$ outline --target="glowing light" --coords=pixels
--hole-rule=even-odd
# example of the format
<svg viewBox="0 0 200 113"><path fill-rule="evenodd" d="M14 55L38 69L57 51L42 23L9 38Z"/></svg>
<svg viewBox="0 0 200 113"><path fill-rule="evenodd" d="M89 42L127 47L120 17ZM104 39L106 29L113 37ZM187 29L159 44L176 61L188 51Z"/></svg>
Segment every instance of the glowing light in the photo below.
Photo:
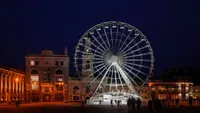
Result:
<svg viewBox="0 0 200 113"><path fill-rule="evenodd" d="M20 80L17 78L14 80L17 82Z"/></svg>

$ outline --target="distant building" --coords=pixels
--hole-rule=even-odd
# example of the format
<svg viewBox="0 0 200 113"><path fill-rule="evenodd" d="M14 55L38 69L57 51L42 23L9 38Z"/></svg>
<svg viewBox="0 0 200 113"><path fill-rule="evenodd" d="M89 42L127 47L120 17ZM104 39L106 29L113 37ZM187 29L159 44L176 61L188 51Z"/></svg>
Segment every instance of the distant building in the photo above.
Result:
<svg viewBox="0 0 200 113"><path fill-rule="evenodd" d="M20 100L24 100L24 78L25 74L24 73L12 68L8 68L0 67L0 101L3 102L8 102Z"/></svg>
<svg viewBox="0 0 200 113"><path fill-rule="evenodd" d="M186 76L185 77L183 76L169 77L169 78L162 76L162 79L159 79L157 78L148 82L148 87L149 97L153 99L157 98L160 99L167 99L172 100L177 99L184 100L188 100L190 96L192 96L193 83L194 82L190 81L190 77Z"/></svg>
<svg viewBox="0 0 200 113"><path fill-rule="evenodd" d="M68 96L68 90L67 85L69 70L69 57L67 53L67 49L66 49L64 54L54 54L54 52L49 50L45 50L40 53L42 54L29 54L25 57L26 61L26 99L33 102L40 102L59 101L66 101Z"/></svg>

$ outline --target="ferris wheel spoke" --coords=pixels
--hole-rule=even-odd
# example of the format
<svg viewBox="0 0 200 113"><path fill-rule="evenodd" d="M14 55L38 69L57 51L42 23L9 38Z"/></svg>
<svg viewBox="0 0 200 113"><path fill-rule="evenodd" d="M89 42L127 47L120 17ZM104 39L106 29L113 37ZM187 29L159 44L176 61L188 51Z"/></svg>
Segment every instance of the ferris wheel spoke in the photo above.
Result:
<svg viewBox="0 0 200 113"><path fill-rule="evenodd" d="M133 79L125 70L123 70L124 72L131 81L138 87L140 87Z"/></svg>
<svg viewBox="0 0 200 113"><path fill-rule="evenodd" d="M91 43L93 46L97 48L98 49L92 49L92 48L80 43L80 46L82 46L88 49L89 50L93 51L93 52L97 51L96 52L102 55L105 53L104 51L99 48L95 45L92 44L94 43ZM77 48L76 47L76 51L79 52L84 52L82 51ZM96 50L98 50L102 51L100 52Z"/></svg>
<svg viewBox="0 0 200 113"><path fill-rule="evenodd" d="M105 61L100 61L96 62L92 62L88 63L77 64L77 66L84 66L89 64L93 64L91 65L96 64L103 63Z"/></svg>
<svg viewBox="0 0 200 113"><path fill-rule="evenodd" d="M100 82L92 95L92 98L94 96L96 92L99 88L100 84L101 85L107 74L112 65L109 65L107 69ZM106 69L106 68L105 67L105 69Z"/></svg>
<svg viewBox="0 0 200 113"><path fill-rule="evenodd" d="M127 62L125 60L125 63L139 67L150 69L152 68L150 66L146 66L133 63Z"/></svg>
<svg viewBox="0 0 200 113"><path fill-rule="evenodd" d="M103 92L104 90L107 85L109 77L107 76L105 84L104 83ZM109 75L110 73L110 72L109 70L107 75Z"/></svg>
<svg viewBox="0 0 200 113"><path fill-rule="evenodd" d="M120 82L122 89L122 91L124 91L124 87L122 81L121 77L122 78L121 76L120 78L120 74L118 70L117 71L117 72Z"/></svg>
<svg viewBox="0 0 200 113"><path fill-rule="evenodd" d="M104 64L103 66L96 70L87 77L84 79L82 80L84 81L89 78L89 77L94 75L95 73L99 72L102 68L106 68L108 65L109 64Z"/></svg>
<svg viewBox="0 0 200 113"><path fill-rule="evenodd" d="M132 32L131 30L128 35L127 35L125 40L121 46L118 52L119 53L122 49L127 40Z"/></svg>
<svg viewBox="0 0 200 113"><path fill-rule="evenodd" d="M148 53L143 53L135 55L130 56L126 56L124 57L125 59L137 57L149 55L150 55L154 52L146 52Z"/></svg>
<svg viewBox="0 0 200 113"><path fill-rule="evenodd" d="M105 33L106 38L109 48L110 51L111 46L109 41L108 38L105 28L103 26L104 35Z"/></svg>
<svg viewBox="0 0 200 113"><path fill-rule="evenodd" d="M138 33L137 36L135 33L135 37L131 39L131 41L120 51L118 52L120 53L124 51L128 46L129 48L129 45L138 37Z"/></svg>
<svg viewBox="0 0 200 113"><path fill-rule="evenodd" d="M99 78L99 75L100 77L102 73L107 69L109 69L107 68L111 66L110 65L106 65L106 66L97 76L96 78L95 76L95 79L89 84L91 84L98 78ZM103 78L105 76L104 74ZM106 70L106 72L107 72L107 71Z"/></svg>
<svg viewBox="0 0 200 113"><path fill-rule="evenodd" d="M99 48L101 46L104 51L105 52L109 51L107 50L106 49L96 38L93 34L91 35L95 41L99 44Z"/></svg>
<svg viewBox="0 0 200 113"><path fill-rule="evenodd" d="M116 68L114 66L114 70L115 82L116 90L118 90L118 86L116 85L118 85L117 81Z"/></svg>
<svg viewBox="0 0 200 113"><path fill-rule="evenodd" d="M113 82L113 70L111 66L111 76L110 80L111 79L110 87L110 91L111 93Z"/></svg>
<svg viewBox="0 0 200 113"><path fill-rule="evenodd" d="M123 31L121 34L120 40L118 41L121 41L125 30L124 28ZM122 43L118 43L117 48L118 51L120 47L120 45Z"/></svg>
<svg viewBox="0 0 200 113"><path fill-rule="evenodd" d="M136 71L146 76L149 76L147 74L141 71L130 66L124 63L124 65L126 69L129 68L129 71L131 69ZM136 77L140 78L140 77L135 74L136 76ZM141 80L142 80L142 79L141 78Z"/></svg>
<svg viewBox="0 0 200 113"><path fill-rule="evenodd" d="M142 39L141 40L129 48L124 51L123 52L124 53L125 53L133 48L142 42L146 40ZM122 51L121 50L119 54L123 56L125 55L122 55L121 51L122 52Z"/></svg>
<svg viewBox="0 0 200 113"><path fill-rule="evenodd" d="M125 52L121 53L122 56L126 56L132 53L134 53L143 49L148 48L149 48L149 45L145 45L147 46L142 47L130 52L125 54Z"/></svg>
<svg viewBox="0 0 200 113"><path fill-rule="evenodd" d="M91 71L94 69L92 68L89 69L81 71L84 73L86 72ZM106 64L102 63L97 65L96 64L96 68L100 67L101 65L101 67ZM93 74L95 74L94 72ZM97 72L98 72L98 71L97 70Z"/></svg>
<svg viewBox="0 0 200 113"><path fill-rule="evenodd" d="M122 66L124 68L125 71L127 71L136 77L136 78L138 78L141 82L146 82L143 80L137 75L134 72L130 71L131 70L124 66ZM134 80L133 80L134 81ZM135 83L135 82L134 83Z"/></svg>
<svg viewBox="0 0 200 113"><path fill-rule="evenodd" d="M110 28L111 41L111 48L112 50L114 45L113 44L113 40L112 29L112 25Z"/></svg>
<svg viewBox="0 0 200 113"><path fill-rule="evenodd" d="M114 48L117 49L117 44L118 32L118 24L117 26L116 30L117 29L115 42Z"/></svg>
<svg viewBox="0 0 200 113"><path fill-rule="evenodd" d="M97 29L97 32L99 36L103 42L105 46L107 49L108 52L109 50L109 49L107 45L103 39L101 35Z"/></svg>
<svg viewBox="0 0 200 113"><path fill-rule="evenodd" d="M143 59L127 59L124 61L131 61L136 62L134 61L145 62L152 62L154 60L150 59L151 60Z"/></svg>
<svg viewBox="0 0 200 113"><path fill-rule="evenodd" d="M85 60L83 59L88 60L103 60L103 58L92 58L94 57L88 58L90 57L86 58L77 57L73 59L78 60L83 60L81 59Z"/></svg>

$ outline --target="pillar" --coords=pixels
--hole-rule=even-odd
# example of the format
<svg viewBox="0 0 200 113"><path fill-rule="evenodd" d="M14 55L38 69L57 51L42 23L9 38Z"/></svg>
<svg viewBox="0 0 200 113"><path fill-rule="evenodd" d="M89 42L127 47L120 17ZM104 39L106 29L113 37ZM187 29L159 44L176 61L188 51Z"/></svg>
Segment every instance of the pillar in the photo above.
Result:
<svg viewBox="0 0 200 113"><path fill-rule="evenodd" d="M15 79L13 74L12 81L12 96L14 101L14 96L16 100L15 89Z"/></svg>
<svg viewBox="0 0 200 113"><path fill-rule="evenodd" d="M1 90L0 95L0 102L3 98L2 99L3 95L2 97L3 91L3 76L5 75L1 74L1 81L0 88L1 86L0 90L1 88L0 92Z"/></svg>
<svg viewBox="0 0 200 113"><path fill-rule="evenodd" d="M19 98L21 101L21 84L22 78L20 76L19 81L19 85L18 83L19 88L18 95L19 93Z"/></svg>
<svg viewBox="0 0 200 113"><path fill-rule="evenodd" d="M9 87L8 94L9 95L8 100L10 103L11 99L10 101L11 97L11 94L12 96L11 91L11 77L13 76L9 75L9 81L8 86L9 84L8 89Z"/></svg>
<svg viewBox="0 0 200 113"><path fill-rule="evenodd" d="M7 101L7 88L8 90L7 81L8 81L7 78L8 77L6 73L4 80L5 78L5 81L4 88L5 86L4 91L4 100Z"/></svg>
<svg viewBox="0 0 200 113"><path fill-rule="evenodd" d="M15 79L15 83L16 93L16 100L18 100L18 95L19 97L18 92L18 83Z"/></svg>
<svg viewBox="0 0 200 113"><path fill-rule="evenodd" d="M24 78L22 78L22 100L24 100Z"/></svg>

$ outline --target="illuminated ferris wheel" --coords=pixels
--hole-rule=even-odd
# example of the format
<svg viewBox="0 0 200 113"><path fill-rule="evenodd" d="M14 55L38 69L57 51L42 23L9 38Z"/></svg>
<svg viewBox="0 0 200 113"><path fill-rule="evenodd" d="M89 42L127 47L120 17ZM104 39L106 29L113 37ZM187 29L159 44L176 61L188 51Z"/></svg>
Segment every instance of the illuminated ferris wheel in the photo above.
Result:
<svg viewBox="0 0 200 113"><path fill-rule="evenodd" d="M98 84L91 96L92 98L98 95L103 94L108 94L112 96L113 92L118 94L123 93L139 96L138 90L141 86L145 84L149 77L151 76L154 65L154 60L153 51L151 46L145 35L136 28L126 23L115 21L107 21L109 22L104 22L96 25L91 28L86 32L83 35L80 39L76 47L74 58L74 62L76 69L80 76L82 76L84 80L86 80L92 77L90 84L91 86L94 82L98 82Z"/></svg>

